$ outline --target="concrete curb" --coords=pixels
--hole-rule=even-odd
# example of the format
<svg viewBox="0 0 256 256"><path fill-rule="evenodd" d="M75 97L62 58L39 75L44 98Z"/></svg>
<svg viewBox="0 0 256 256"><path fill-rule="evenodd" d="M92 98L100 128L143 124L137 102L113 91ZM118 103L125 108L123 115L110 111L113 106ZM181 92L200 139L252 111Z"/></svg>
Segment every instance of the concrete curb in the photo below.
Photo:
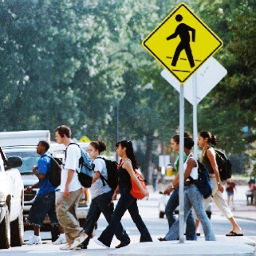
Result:
<svg viewBox="0 0 256 256"><path fill-rule="evenodd" d="M243 216L239 215L236 215L233 211L233 217L239 219L247 220L252 221L256 221L256 218ZM216 215L214 216L220 216L224 218L225 218L225 216L219 212L214 212L214 214L212 216Z"/></svg>
<svg viewBox="0 0 256 256"><path fill-rule="evenodd" d="M235 237L231 239L226 239L223 237L218 237L216 241L188 241L184 244L180 244L176 241L161 242L145 243L133 244L129 246L116 250L112 252L109 252L108 256L182 256L180 255L188 256L225 256L223 255L232 256L255 256L256 242L247 238L243 238Z"/></svg>
<svg viewBox="0 0 256 256"><path fill-rule="evenodd" d="M240 216L238 215L234 215L234 218L245 220L254 221L256 221L256 218L246 217Z"/></svg>

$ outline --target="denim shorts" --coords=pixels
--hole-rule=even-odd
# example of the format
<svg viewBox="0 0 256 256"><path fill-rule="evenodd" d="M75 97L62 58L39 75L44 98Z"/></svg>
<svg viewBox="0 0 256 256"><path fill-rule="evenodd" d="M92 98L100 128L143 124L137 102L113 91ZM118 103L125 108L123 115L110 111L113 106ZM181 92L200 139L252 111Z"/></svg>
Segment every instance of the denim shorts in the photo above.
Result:
<svg viewBox="0 0 256 256"><path fill-rule="evenodd" d="M41 226L47 214L48 214L49 217L52 225L57 225L58 223L55 207L55 192L51 192L51 193L44 195L40 196L42 195L37 196L29 212L29 215L26 221L30 224L37 226Z"/></svg>
<svg viewBox="0 0 256 256"><path fill-rule="evenodd" d="M231 192L227 191L227 195L229 196L233 196L234 194L234 192Z"/></svg>

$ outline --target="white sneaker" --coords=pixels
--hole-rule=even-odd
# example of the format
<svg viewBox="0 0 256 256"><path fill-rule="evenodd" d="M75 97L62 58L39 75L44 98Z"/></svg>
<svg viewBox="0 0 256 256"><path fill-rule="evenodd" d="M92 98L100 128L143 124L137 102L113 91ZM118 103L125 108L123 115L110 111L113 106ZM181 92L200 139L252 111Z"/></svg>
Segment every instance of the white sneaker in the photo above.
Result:
<svg viewBox="0 0 256 256"><path fill-rule="evenodd" d="M59 247L61 248L58 249L63 250L71 250L70 247L71 246L67 243L68 244L65 244Z"/></svg>
<svg viewBox="0 0 256 256"><path fill-rule="evenodd" d="M71 246L70 245L71 250L76 249L77 249L78 246L83 243L86 239L87 237L88 239L88 235L84 233L83 232L80 236L75 239Z"/></svg>
<svg viewBox="0 0 256 256"><path fill-rule="evenodd" d="M38 245L42 244L42 241L40 236L36 236L34 234L33 237L32 235L26 243L26 245Z"/></svg>
<svg viewBox="0 0 256 256"><path fill-rule="evenodd" d="M95 240L94 238L94 242L102 247L106 248L106 249L111 247L107 246L99 240L98 239L97 237Z"/></svg>
<svg viewBox="0 0 256 256"><path fill-rule="evenodd" d="M53 242L54 245L58 245L65 244L67 243L66 239L65 234L60 234L57 240Z"/></svg>

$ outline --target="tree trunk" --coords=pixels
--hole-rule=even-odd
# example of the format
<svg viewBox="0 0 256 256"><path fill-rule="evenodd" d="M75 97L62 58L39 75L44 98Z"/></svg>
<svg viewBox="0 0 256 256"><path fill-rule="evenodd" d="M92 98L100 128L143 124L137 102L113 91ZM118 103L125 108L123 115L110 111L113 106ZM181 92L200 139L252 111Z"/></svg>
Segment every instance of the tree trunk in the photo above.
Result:
<svg viewBox="0 0 256 256"><path fill-rule="evenodd" d="M152 170L150 170L150 166L152 161L152 154L154 138L154 133L155 132L151 131L146 135L146 149L144 161L143 167L143 171L142 169L145 178L146 178L148 184L151 183Z"/></svg>

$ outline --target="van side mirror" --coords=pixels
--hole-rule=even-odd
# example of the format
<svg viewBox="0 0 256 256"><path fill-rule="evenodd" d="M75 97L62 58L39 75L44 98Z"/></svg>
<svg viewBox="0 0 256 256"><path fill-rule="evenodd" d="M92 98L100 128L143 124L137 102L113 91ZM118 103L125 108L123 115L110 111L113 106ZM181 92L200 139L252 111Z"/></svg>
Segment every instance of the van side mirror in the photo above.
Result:
<svg viewBox="0 0 256 256"><path fill-rule="evenodd" d="M22 159L19 157L9 157L6 162L6 167L5 165L6 170L13 168L16 168L22 166Z"/></svg>

